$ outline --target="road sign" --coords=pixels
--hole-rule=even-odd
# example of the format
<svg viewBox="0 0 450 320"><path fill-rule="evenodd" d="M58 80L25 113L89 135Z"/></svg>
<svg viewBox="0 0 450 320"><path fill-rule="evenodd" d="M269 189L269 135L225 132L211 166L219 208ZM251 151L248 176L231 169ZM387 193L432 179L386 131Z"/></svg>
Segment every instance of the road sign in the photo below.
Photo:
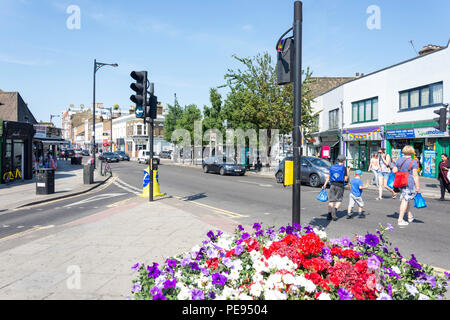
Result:
<svg viewBox="0 0 450 320"><path fill-rule="evenodd" d="M144 116L144 112L143 107L139 107L141 106L137 107L136 107L135 111L136 117L141 118L145 117Z"/></svg>

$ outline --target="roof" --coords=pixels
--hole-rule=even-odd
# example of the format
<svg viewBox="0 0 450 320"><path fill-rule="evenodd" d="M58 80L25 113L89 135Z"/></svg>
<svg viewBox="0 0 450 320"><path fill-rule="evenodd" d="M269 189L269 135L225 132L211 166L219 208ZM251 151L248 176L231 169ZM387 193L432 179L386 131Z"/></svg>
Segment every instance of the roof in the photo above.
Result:
<svg viewBox="0 0 450 320"><path fill-rule="evenodd" d="M312 77L310 78L311 82L310 85L312 97L315 98L343 84L355 79L355 77Z"/></svg>

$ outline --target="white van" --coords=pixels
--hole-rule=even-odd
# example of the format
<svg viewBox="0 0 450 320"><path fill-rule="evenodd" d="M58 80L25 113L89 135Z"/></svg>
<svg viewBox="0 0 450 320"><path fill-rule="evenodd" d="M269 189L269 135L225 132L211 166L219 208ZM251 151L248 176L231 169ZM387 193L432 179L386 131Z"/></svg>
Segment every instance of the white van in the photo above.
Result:
<svg viewBox="0 0 450 320"><path fill-rule="evenodd" d="M138 157L138 163L143 163L147 164L149 163L150 155L150 151L144 150L139 150ZM157 163L159 166L160 161L160 157L156 155L156 152L154 152L153 158L156 159L157 159Z"/></svg>

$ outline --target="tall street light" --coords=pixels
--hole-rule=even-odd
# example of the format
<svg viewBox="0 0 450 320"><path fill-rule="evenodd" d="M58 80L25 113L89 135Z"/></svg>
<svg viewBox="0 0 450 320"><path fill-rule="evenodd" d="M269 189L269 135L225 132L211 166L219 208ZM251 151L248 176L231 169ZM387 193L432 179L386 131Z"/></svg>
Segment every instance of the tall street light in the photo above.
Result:
<svg viewBox="0 0 450 320"><path fill-rule="evenodd" d="M94 63L93 84L93 134L91 139L92 141L92 152L94 168L95 168L96 164L95 157L96 148L95 139L95 130L96 102L96 73L101 67L106 66L118 67L117 63L112 64L108 64L99 62L98 63L96 59L94 59Z"/></svg>

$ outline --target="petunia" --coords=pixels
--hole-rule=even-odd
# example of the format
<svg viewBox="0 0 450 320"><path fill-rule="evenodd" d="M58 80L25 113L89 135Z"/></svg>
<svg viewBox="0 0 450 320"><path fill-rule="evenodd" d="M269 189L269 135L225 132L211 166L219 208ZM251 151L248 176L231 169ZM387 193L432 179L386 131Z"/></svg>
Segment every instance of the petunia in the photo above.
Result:
<svg viewBox="0 0 450 320"><path fill-rule="evenodd" d="M158 268L158 263L154 263L152 267L149 266L147 267L148 275L149 278L152 277L155 279L159 277L161 273L159 269Z"/></svg>
<svg viewBox="0 0 450 320"><path fill-rule="evenodd" d="M261 228L261 224L259 223L254 223L253 228L254 229L257 231L259 231Z"/></svg>
<svg viewBox="0 0 450 320"><path fill-rule="evenodd" d="M177 261L172 259L167 259L166 262L169 267L174 268L176 267L177 263Z"/></svg>
<svg viewBox="0 0 450 320"><path fill-rule="evenodd" d="M244 250L243 247L244 246L238 245L235 247L235 254L239 256L243 251Z"/></svg>
<svg viewBox="0 0 450 320"><path fill-rule="evenodd" d="M409 260L405 262L408 263L411 267L415 269L422 270L422 266L418 263L414 255L415 254L411 254L412 258Z"/></svg>
<svg viewBox="0 0 450 320"><path fill-rule="evenodd" d="M313 227L311 226L307 226L305 227L304 227L306 235L307 234L314 232L313 231Z"/></svg>
<svg viewBox="0 0 450 320"><path fill-rule="evenodd" d="M413 285L405 284L405 287L410 294L414 296L418 293L419 293L419 292L415 286Z"/></svg>
<svg viewBox="0 0 450 320"><path fill-rule="evenodd" d="M153 300L167 300L167 298L162 294L158 294L153 296Z"/></svg>
<svg viewBox="0 0 450 320"><path fill-rule="evenodd" d="M340 300L352 300L353 296L350 292L343 288L341 288L337 290L337 292L339 296Z"/></svg>
<svg viewBox="0 0 450 320"><path fill-rule="evenodd" d="M175 287L177 282L176 279L172 279L172 280L169 279L164 282L164 289L169 289Z"/></svg>
<svg viewBox="0 0 450 320"><path fill-rule="evenodd" d="M394 231L394 227L389 223L387 224L388 230L393 231Z"/></svg>
<svg viewBox="0 0 450 320"><path fill-rule="evenodd" d="M248 233L244 233L241 238L242 239L244 240L250 238L250 234Z"/></svg>
<svg viewBox="0 0 450 320"><path fill-rule="evenodd" d="M214 273L212 276L212 284L215 285L225 286L225 284L227 280L227 278L219 273Z"/></svg>
<svg viewBox="0 0 450 320"><path fill-rule="evenodd" d="M141 264L137 263L131 267L131 270L136 271L138 271L140 267L140 265Z"/></svg>
<svg viewBox="0 0 450 320"><path fill-rule="evenodd" d="M341 245L345 247L349 247L349 246L351 242L349 238L347 237L342 237L340 241Z"/></svg>
<svg viewBox="0 0 450 320"><path fill-rule="evenodd" d="M379 244L379 240L377 236L372 234L368 234L365 236L364 243L370 246L375 247Z"/></svg>
<svg viewBox="0 0 450 320"><path fill-rule="evenodd" d="M376 300L392 300L392 297L388 294L387 294L384 292L382 292L378 297Z"/></svg>
<svg viewBox="0 0 450 320"><path fill-rule="evenodd" d="M192 300L203 300L205 299L204 294L204 292L202 290L198 289L192 289L191 292L192 296Z"/></svg>
<svg viewBox="0 0 450 320"><path fill-rule="evenodd" d="M369 269L376 270L378 269L381 263L377 256L375 255L373 255L367 259L367 266Z"/></svg>
<svg viewBox="0 0 450 320"><path fill-rule="evenodd" d="M142 286L141 286L140 282L136 282L133 286L132 291L134 293L140 292L142 290Z"/></svg>

